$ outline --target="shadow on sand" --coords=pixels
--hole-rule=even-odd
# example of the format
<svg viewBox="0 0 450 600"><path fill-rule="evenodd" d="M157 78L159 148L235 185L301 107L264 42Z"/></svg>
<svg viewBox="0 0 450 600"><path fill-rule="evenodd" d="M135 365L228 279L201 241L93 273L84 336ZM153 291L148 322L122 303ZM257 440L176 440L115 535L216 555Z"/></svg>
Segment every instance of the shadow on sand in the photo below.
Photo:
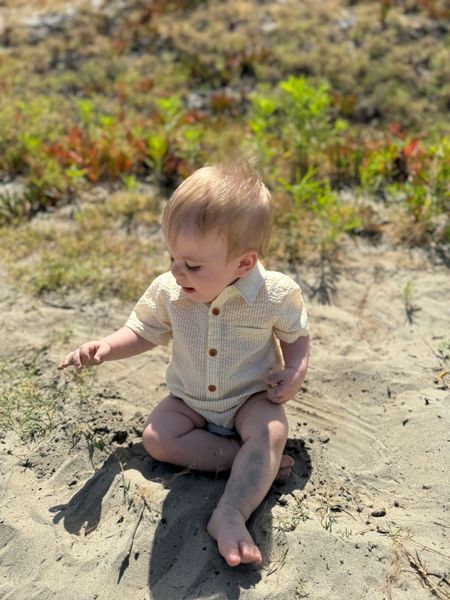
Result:
<svg viewBox="0 0 450 600"><path fill-rule="evenodd" d="M130 469L137 470L149 481L161 484L168 492L165 498L151 547L148 583L151 599L158 600L189 600L218 597L234 600L239 599L241 589L248 589L254 586L286 550L284 538L273 532L271 511L281 495L303 489L311 475L311 461L302 440L289 439L285 451L296 459L294 471L288 482L280 486L273 486L260 506L254 513L248 523L249 531L262 551L265 560L261 566L243 565L234 568L228 567L218 552L216 544L205 531L210 515L223 492L227 477L223 475L216 476L195 472L184 473L178 468L157 462L149 457L140 442L128 448L120 448L108 457L102 466L71 499L67 504L52 507L50 511L56 514L53 519L55 524L63 520L65 529L72 534L79 534L82 529L87 534L98 527L101 517L102 500L107 493L115 478ZM128 556L123 562L117 575L119 582L128 565Z"/></svg>

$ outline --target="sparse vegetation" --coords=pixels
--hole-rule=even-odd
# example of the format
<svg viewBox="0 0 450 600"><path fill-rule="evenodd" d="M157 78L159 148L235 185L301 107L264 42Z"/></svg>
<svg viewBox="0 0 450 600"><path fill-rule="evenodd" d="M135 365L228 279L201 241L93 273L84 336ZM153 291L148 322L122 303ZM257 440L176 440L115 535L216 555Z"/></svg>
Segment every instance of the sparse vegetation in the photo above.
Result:
<svg viewBox="0 0 450 600"><path fill-rule="evenodd" d="M91 399L94 381L92 371L74 372L64 379L58 376L53 367L53 363L48 364L48 344L36 350L25 349L10 357L10 360L0 362L0 439L9 431L14 431L23 442L30 443L40 441L62 426L66 419L65 404L73 394L81 405ZM83 436L92 440L92 446L100 447L101 440L92 435L88 425L75 429L67 422L67 428L74 444ZM52 334L49 338L50 344L63 347L65 338L71 332L65 327L58 335Z"/></svg>
<svg viewBox="0 0 450 600"><path fill-rule="evenodd" d="M445 573L437 573L427 566L424 555L448 558L435 549L417 542L409 532L397 527L390 527L388 535L392 544L391 551L391 565L392 573L388 581L388 594L391 598L391 592L390 585L398 580L401 572L411 572L417 577L421 585L429 592L431 596L440 600L448 600L450 592L450 582Z"/></svg>
<svg viewBox="0 0 450 600"><path fill-rule="evenodd" d="M450 357L450 339L446 339L439 343L436 353L435 351L434 353L438 361L438 366L436 375L434 379L435 383L442 389L449 389L449 385L450 371L448 362Z"/></svg>
<svg viewBox="0 0 450 600"><path fill-rule="evenodd" d="M158 236L159 201L150 192L122 191L111 195L108 201L86 204L74 212L72 218L59 227L49 221L23 223L19 226L4 229L1 242L4 259L11 272L29 292L39 295L58 293L64 295L84 290L88 297L105 297L112 294L124 300L136 299L143 291L157 269L161 270L166 263Z"/></svg>
<svg viewBox="0 0 450 600"><path fill-rule="evenodd" d="M59 420L60 413L65 395L64 390L64 384L56 381L43 383L40 377L41 373L34 360L24 360L15 367L4 362L0 363L0 376L2 383L0 390L0 436L4 436L10 430L15 431L22 441L31 442L42 437L54 429Z"/></svg>
<svg viewBox="0 0 450 600"><path fill-rule="evenodd" d="M0 191L0 225L12 262L37 294L49 289L65 290L87 284L95 294L117 294L109 257L123 255L130 235L146 218L142 210L131 210L125 216L117 206L117 197L91 205L91 215L98 210L99 218L84 216L79 254L97 259L74 263L75 243L41 235L30 272L25 260L18 264L10 248L22 245L23 235L36 236L28 221L41 212L77 203L99 185L134 193L149 179L161 190L155 194L162 200L184 176L205 162L234 154L254 154L275 196L277 245L275 255L294 262L325 257L336 250L344 234L372 235L365 196L373 197L383 210L386 225L376 233L407 244L446 244L450 241L449 208L450 144L445 116L448 99L448 49L445 44L444 5L436 2L380 3L378 12L367 2L338 2L330 12L325 2L307 8L300 3L292 16L281 6L268 8L269 44L248 43L256 23L249 21L245 2L230 33L226 25L231 17L228 7L212 3L206 18L210 26L214 23L214 45L203 33L205 24L195 2L152 3L152 8L135 0L123 11L106 15L87 6L40 34L17 22L6 30L2 41L9 50L0 57L0 181L22 180L21 190ZM111 222L116 217L122 229L122 240L110 240ZM421 26L412 37L407 23L412 19ZM143 247L139 259L141 266L152 249ZM102 246L98 241L99 231L110 241ZM342 188L353 188L353 194L342 195ZM70 220L79 217L80 211L72 210Z"/></svg>
<svg viewBox="0 0 450 600"><path fill-rule="evenodd" d="M404 308L407 320L411 324L413 323L415 314L420 311L420 307L415 304L413 299L415 284L411 281L407 281L404 286L403 291L403 296Z"/></svg>
<svg viewBox="0 0 450 600"><path fill-rule="evenodd" d="M304 505L303 498L296 496L291 496L287 506L284 502L282 509L275 516L274 524L277 529L286 532L295 530L300 523L305 521L310 518L308 511Z"/></svg>

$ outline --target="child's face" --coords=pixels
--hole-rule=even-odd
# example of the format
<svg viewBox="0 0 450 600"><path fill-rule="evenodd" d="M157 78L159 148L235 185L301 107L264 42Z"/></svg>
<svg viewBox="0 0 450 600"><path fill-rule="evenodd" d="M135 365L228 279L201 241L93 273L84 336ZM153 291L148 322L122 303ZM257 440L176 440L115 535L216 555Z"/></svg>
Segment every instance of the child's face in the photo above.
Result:
<svg viewBox="0 0 450 600"><path fill-rule="evenodd" d="M193 299L200 302L210 302L216 298L223 289L241 277L253 267L257 259L256 253L251 252L227 261L228 250L225 238L216 232L211 232L201 237L187 231L181 231L174 242L165 241L171 258L171 271L183 291ZM246 255L253 255L249 260Z"/></svg>

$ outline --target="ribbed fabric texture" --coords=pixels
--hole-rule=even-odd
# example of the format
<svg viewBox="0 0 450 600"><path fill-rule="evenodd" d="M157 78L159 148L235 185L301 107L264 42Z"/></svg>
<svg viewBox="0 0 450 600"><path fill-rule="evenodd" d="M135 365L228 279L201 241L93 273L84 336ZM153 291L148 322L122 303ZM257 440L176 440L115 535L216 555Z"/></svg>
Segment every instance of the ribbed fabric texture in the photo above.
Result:
<svg viewBox="0 0 450 600"><path fill-rule="evenodd" d="M269 374L282 368L283 364L278 340L291 343L308 334L308 319L300 288L291 278L278 272L266 271L259 262L251 272L223 290L217 298L209 305L193 300L183 292L170 271L156 278L133 309L125 325L145 339L158 345L166 344L173 338L173 351L166 377L168 389L208 421L226 428L232 427L237 410L253 394L266 389L265 379Z"/></svg>

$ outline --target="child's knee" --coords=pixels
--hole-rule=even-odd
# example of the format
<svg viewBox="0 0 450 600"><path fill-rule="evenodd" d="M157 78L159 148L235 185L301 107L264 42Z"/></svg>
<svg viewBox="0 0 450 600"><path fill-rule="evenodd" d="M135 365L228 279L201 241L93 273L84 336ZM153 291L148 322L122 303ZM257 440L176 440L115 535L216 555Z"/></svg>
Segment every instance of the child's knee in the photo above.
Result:
<svg viewBox="0 0 450 600"><path fill-rule="evenodd" d="M155 439L155 433L152 428L151 424L147 424L143 431L142 436L142 442L144 447L149 454L153 454L152 453L151 451L156 440Z"/></svg>
<svg viewBox="0 0 450 600"><path fill-rule="evenodd" d="M283 445L283 449L286 443L289 431L288 424L286 419L281 419L275 420L269 422L267 427L268 431L268 437L271 444L276 446Z"/></svg>
<svg viewBox="0 0 450 600"><path fill-rule="evenodd" d="M145 449L149 455L153 458L164 462L168 462L168 453L163 440L157 431L156 432L151 423L148 423L143 432L142 437L142 442Z"/></svg>
<svg viewBox="0 0 450 600"><path fill-rule="evenodd" d="M242 422L239 433L244 441L250 438L254 438L258 439L272 447L284 447L287 440L289 429L287 419L283 409L280 405L276 415L272 415L265 418L260 414L259 418L249 418Z"/></svg>

